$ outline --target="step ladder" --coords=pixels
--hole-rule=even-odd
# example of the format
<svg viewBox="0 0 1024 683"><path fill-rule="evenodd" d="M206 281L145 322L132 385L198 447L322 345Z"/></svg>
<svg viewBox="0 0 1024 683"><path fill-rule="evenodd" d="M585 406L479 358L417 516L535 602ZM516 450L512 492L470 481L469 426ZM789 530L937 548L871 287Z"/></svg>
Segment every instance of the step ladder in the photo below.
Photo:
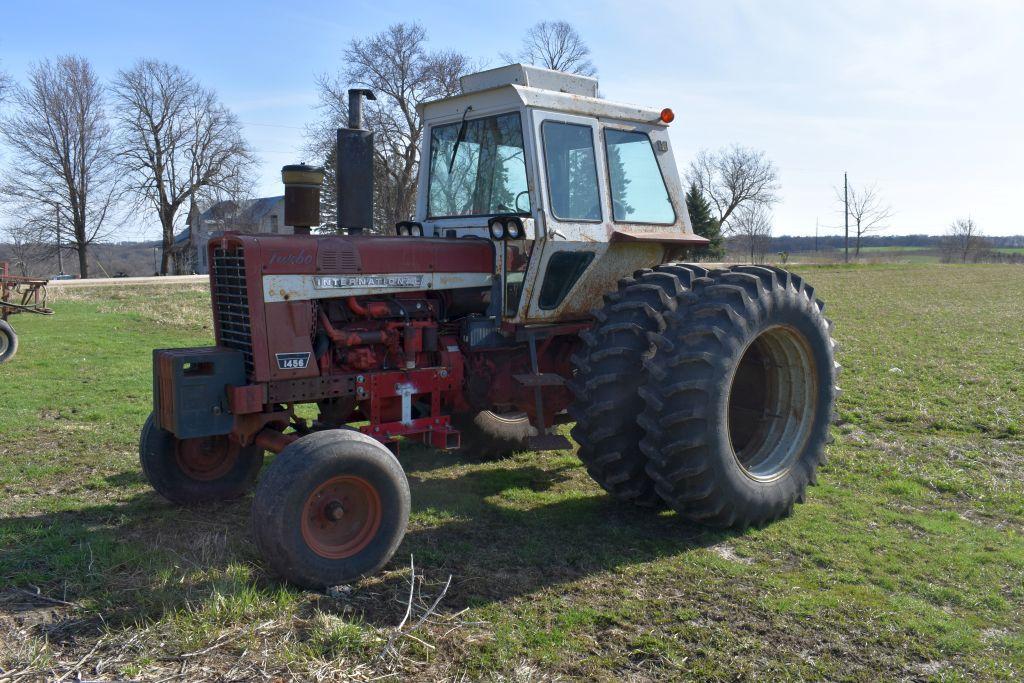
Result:
<svg viewBox="0 0 1024 683"><path fill-rule="evenodd" d="M537 434L526 439L524 444L533 451L546 451L570 449L572 444L567 438L559 434L549 431L549 427L545 425L543 399L543 387L560 386L565 385L565 379L560 375L553 373L540 373L536 343L537 333L527 333L527 340L529 348L531 367L531 373L517 374L513 375L514 380L524 387L530 387L534 388L535 413L536 417L534 425Z"/></svg>

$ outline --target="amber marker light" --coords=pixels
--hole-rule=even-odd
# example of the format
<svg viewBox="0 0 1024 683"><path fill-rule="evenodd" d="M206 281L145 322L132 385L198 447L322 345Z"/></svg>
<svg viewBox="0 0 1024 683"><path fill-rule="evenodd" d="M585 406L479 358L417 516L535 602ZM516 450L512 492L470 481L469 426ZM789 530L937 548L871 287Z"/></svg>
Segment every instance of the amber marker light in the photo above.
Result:
<svg viewBox="0 0 1024 683"><path fill-rule="evenodd" d="M675 117L674 112L669 108L664 108L660 114L660 119L663 123L668 124L673 122Z"/></svg>

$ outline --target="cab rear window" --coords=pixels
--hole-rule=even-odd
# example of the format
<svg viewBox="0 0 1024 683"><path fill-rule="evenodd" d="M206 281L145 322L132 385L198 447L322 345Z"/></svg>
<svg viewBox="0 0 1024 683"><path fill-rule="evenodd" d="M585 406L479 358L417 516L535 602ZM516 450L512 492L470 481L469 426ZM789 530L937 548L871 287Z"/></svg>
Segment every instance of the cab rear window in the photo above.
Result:
<svg viewBox="0 0 1024 683"><path fill-rule="evenodd" d="M660 224L671 224L675 222L676 216L648 134L640 132L605 129L605 138L611 196L614 222Z"/></svg>

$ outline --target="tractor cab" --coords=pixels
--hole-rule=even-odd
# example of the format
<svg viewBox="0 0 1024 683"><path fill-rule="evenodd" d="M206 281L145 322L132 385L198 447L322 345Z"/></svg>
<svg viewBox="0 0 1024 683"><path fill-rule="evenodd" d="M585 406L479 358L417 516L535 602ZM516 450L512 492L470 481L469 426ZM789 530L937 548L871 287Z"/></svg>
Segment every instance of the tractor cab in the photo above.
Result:
<svg viewBox="0 0 1024 683"><path fill-rule="evenodd" d="M500 280L502 319L512 323L546 323L586 318L596 293L608 291L623 274L664 261L670 252L705 243L691 228L667 130L672 111L647 109L600 99L597 79L516 64L462 77L462 95L420 105L425 124L416 218L426 236L487 238L496 242L496 275Z"/></svg>

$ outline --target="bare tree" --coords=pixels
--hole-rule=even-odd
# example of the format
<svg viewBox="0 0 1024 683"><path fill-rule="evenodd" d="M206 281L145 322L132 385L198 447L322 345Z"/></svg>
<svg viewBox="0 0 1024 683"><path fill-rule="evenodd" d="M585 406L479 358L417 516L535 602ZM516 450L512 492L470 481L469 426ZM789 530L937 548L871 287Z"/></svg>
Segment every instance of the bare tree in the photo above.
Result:
<svg viewBox="0 0 1024 683"><path fill-rule="evenodd" d="M19 222L9 224L4 231L7 236L8 244L13 260L10 265L24 276L29 275L41 252L39 244L34 241L38 236L33 229L28 228L23 224Z"/></svg>
<svg viewBox="0 0 1024 683"><path fill-rule="evenodd" d="M7 93L11 86L11 80L9 76L6 72L0 70L0 104L4 101Z"/></svg>
<svg viewBox="0 0 1024 683"><path fill-rule="evenodd" d="M80 277L88 277L88 248L96 241L108 236L118 187L112 132L106 120L104 90L89 62L81 57L65 56L53 61L43 61L30 70L28 84L12 89L13 113L2 120L0 131L19 162L5 174L0 191L13 202L23 226L34 230L36 242L63 241L78 254Z"/></svg>
<svg viewBox="0 0 1024 683"><path fill-rule="evenodd" d="M701 150L692 162L687 173L687 181L709 199L717 213L719 223L726 234L730 232L731 220L738 209L745 206L769 208L778 201L778 174L772 161L767 158L764 152L735 145L715 151Z"/></svg>
<svg viewBox="0 0 1024 683"><path fill-rule="evenodd" d="M160 273L167 275L175 230L182 215L181 209L199 203L206 194L222 190L234 193L238 186L248 182L255 157L242 135L240 123L235 115L221 103L213 91L203 88L192 75L175 65L153 60L141 60L130 69L119 73L113 85L119 123L120 164L130 183L129 187L138 205L149 205L157 212L162 232L162 253Z"/></svg>
<svg viewBox="0 0 1024 683"><path fill-rule="evenodd" d="M468 71L471 62L465 55L452 51L428 51L426 32L421 25L398 23L369 38L351 40L343 55L344 67L338 74L321 76L318 81L323 120L309 129L311 153L324 160L333 159L334 129L347 125L347 90L353 87L369 88L378 98L366 103L366 126L375 132L375 228L379 231L392 230L395 223L412 216L416 198L416 182L423 125L416 108L419 103L459 93L459 77ZM335 187L325 185L324 191L333 196ZM324 216L323 220L334 223L334 216ZM330 197L323 205L330 208L333 204Z"/></svg>
<svg viewBox="0 0 1024 683"><path fill-rule="evenodd" d="M764 262L766 253L771 242L772 232L772 218L766 206L762 204L746 203L736 210L735 217L730 230L731 238L745 253L749 253L751 263L757 263Z"/></svg>
<svg viewBox="0 0 1024 683"><path fill-rule="evenodd" d="M542 21L533 25L524 36L522 48L516 56L501 54L502 58L509 62L518 61L554 70L594 77L598 73L590 58L591 51L574 27L566 21Z"/></svg>
<svg viewBox="0 0 1024 683"><path fill-rule="evenodd" d="M859 257L862 237L870 233L886 229L888 220L893 216L892 208L884 203L875 185L869 185L858 189L852 186L848 188L848 212L855 231L855 257ZM838 202L842 205L847 203L844 193L842 188L834 188Z"/></svg>
<svg viewBox="0 0 1024 683"><path fill-rule="evenodd" d="M941 243L942 259L946 263L958 260L962 263L966 263L986 249L988 245L975 221L971 218L962 218L954 221L950 226Z"/></svg>

